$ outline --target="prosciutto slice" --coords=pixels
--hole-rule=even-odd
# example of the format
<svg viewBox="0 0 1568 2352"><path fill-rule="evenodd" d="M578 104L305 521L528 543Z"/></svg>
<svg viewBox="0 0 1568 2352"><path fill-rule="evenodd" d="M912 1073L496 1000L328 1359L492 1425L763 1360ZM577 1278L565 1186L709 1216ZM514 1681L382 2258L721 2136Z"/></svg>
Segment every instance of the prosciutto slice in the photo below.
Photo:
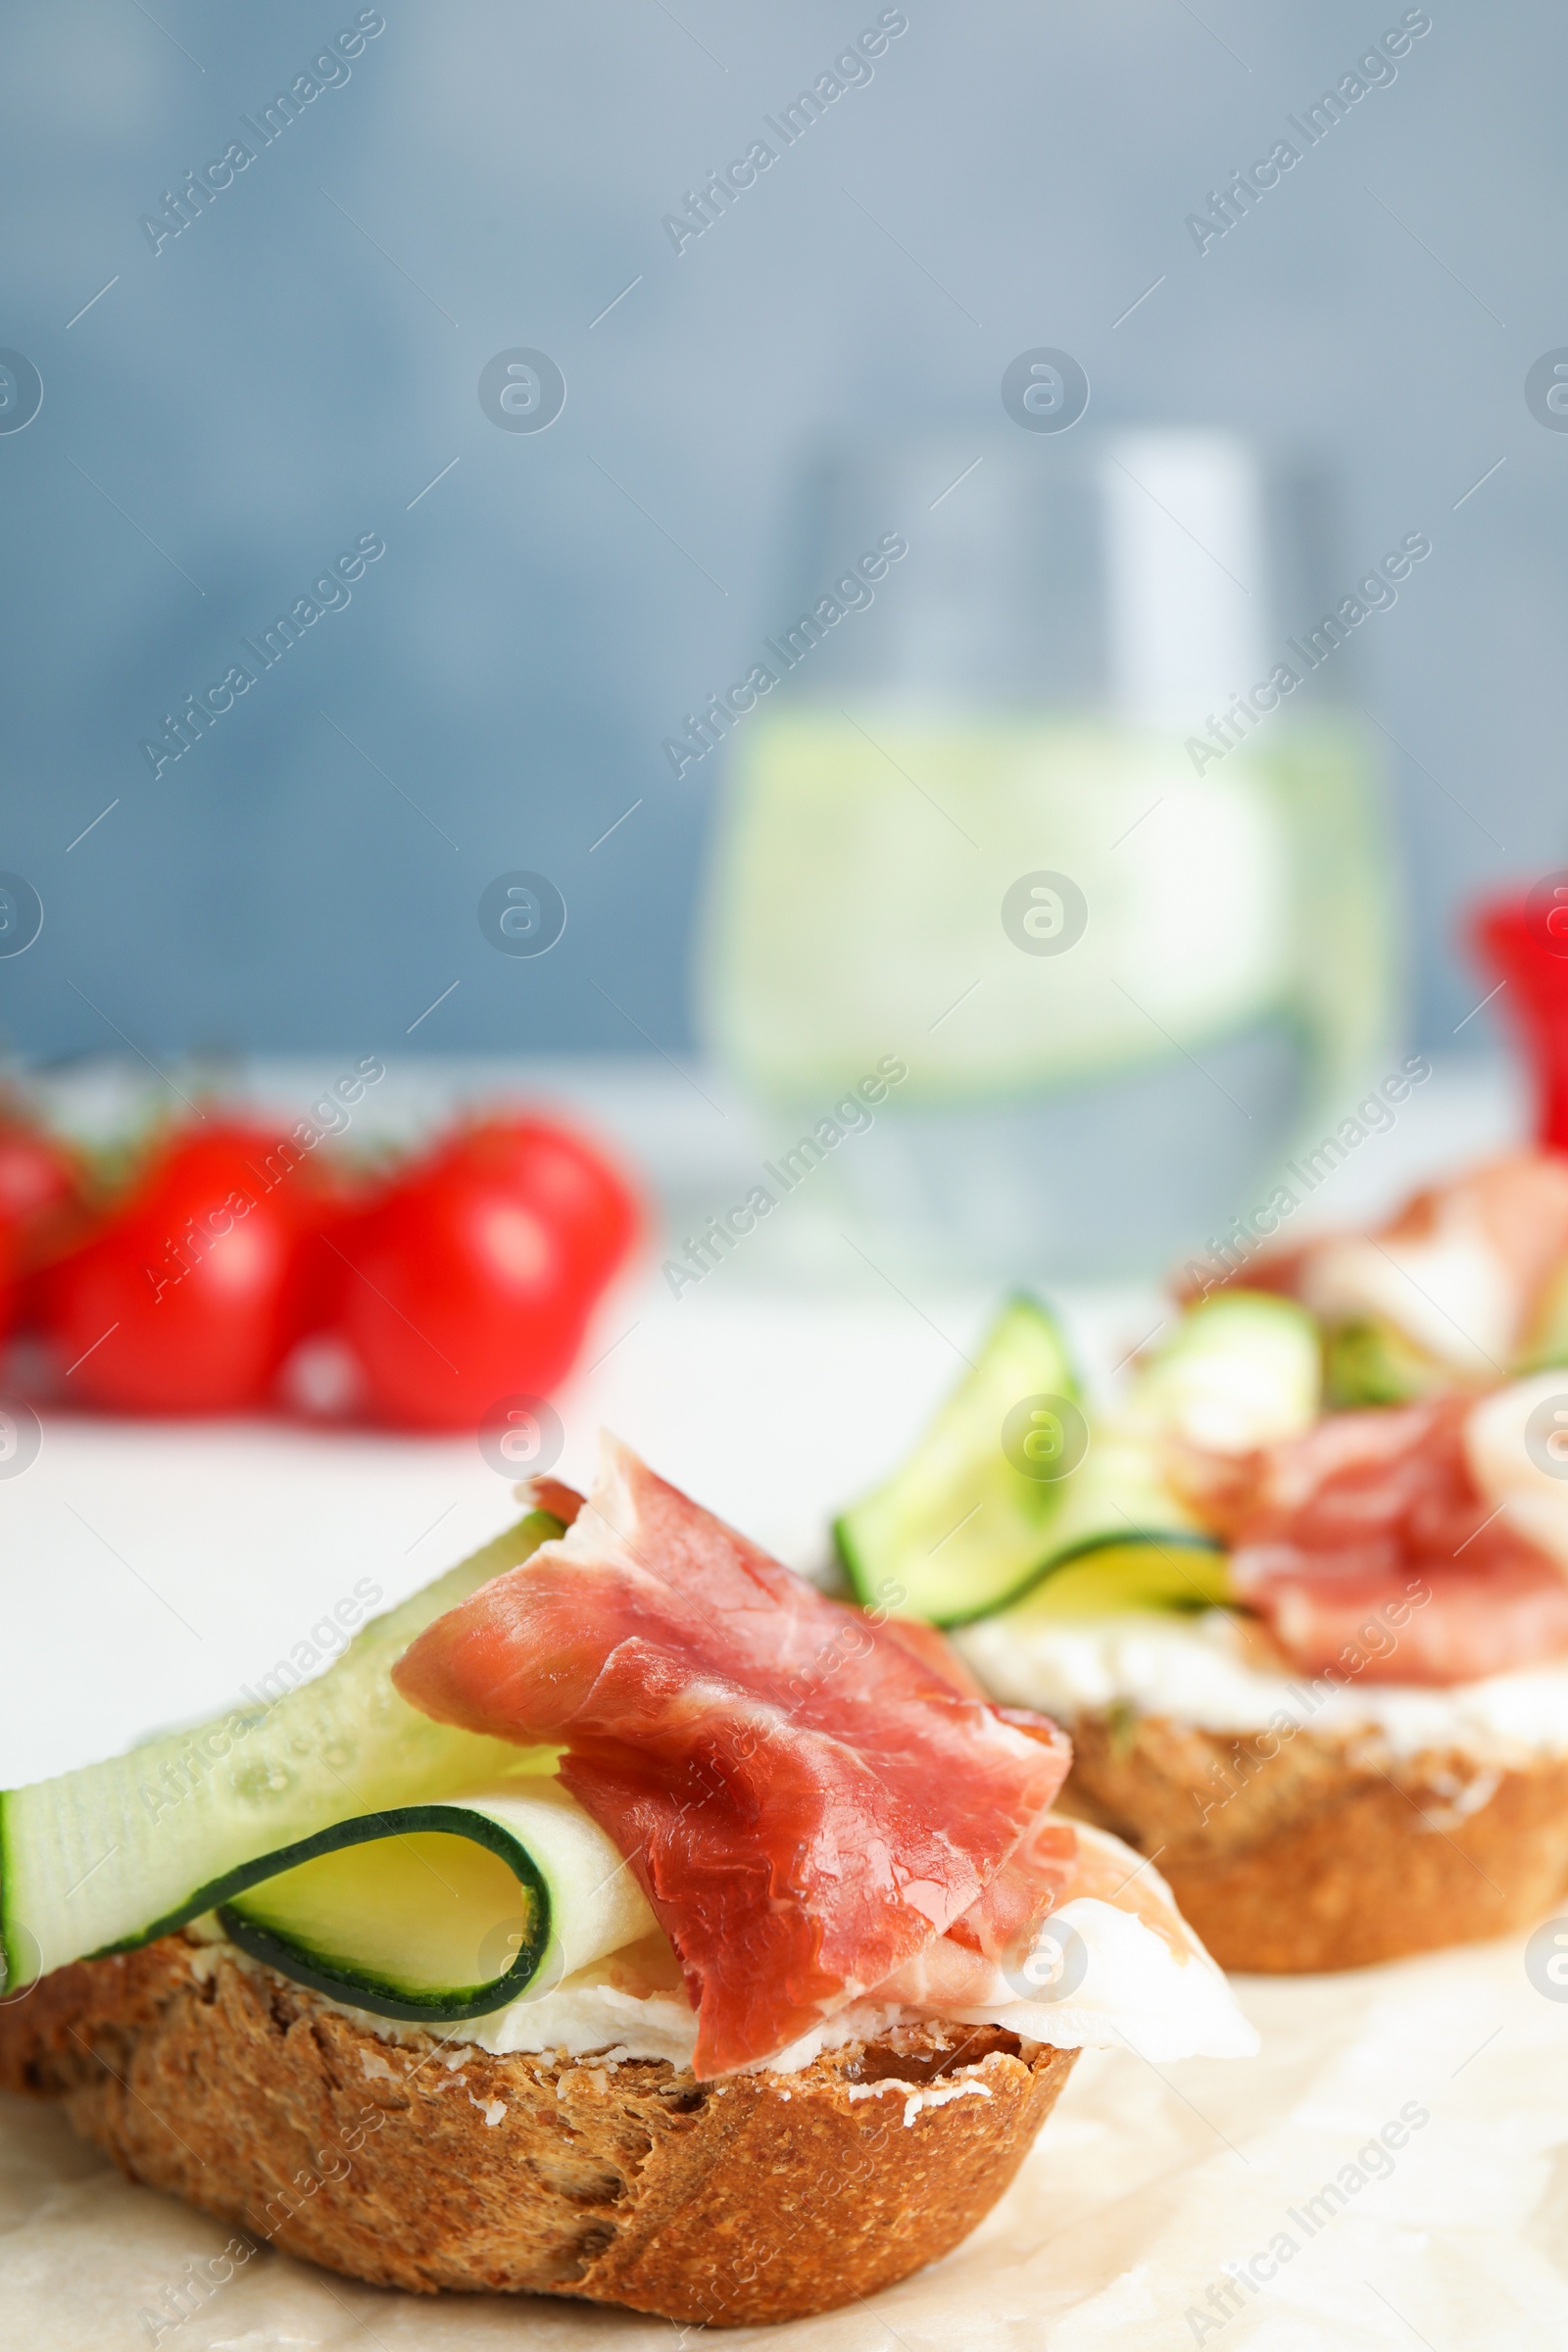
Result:
<svg viewBox="0 0 1568 2352"><path fill-rule="evenodd" d="M1413 1195L1392 1220L1371 1234L1327 1234L1247 1264L1233 1279L1236 1285L1291 1294L1331 1324L1381 1315L1462 1379L1480 1385L1499 1379L1524 1345L1548 1281L1568 1256L1568 1156L1546 1152L1521 1152L1489 1162Z"/></svg>
<svg viewBox="0 0 1568 2352"><path fill-rule="evenodd" d="M1050 1914L1085 1897L1129 1913L1159 1937L1178 1966L1186 1966L1199 1947L1176 1912L1168 1889L1138 1856L1114 1838L1054 1814L1004 1866L977 1906L878 1989L875 1996L951 2018L988 2009L1001 2016L1013 2001L1039 1999L1040 1979L1027 1967Z"/></svg>
<svg viewBox="0 0 1568 2352"><path fill-rule="evenodd" d="M901 1643L944 1681L965 1695L984 1700L988 1698L983 1687L939 1628L917 1619L888 1618L885 1629L889 1637Z"/></svg>
<svg viewBox="0 0 1568 2352"><path fill-rule="evenodd" d="M426 1629L394 1671L402 1695L433 1717L519 1742L563 1744L562 1780L624 1854L680 1959L699 2024L695 2071L706 2078L771 2056L840 2007L885 1984L969 1915L974 1938L1049 1905L1049 1888L998 1887L996 1923L977 1905L1039 1832L1071 1759L1067 1739L1043 1719L1032 1732L1005 1722L894 1636L820 1592L655 1475L608 1437L594 1492L567 1533Z"/></svg>
<svg viewBox="0 0 1568 2352"><path fill-rule="evenodd" d="M1472 1398L1449 1396L1415 1405L1330 1414L1304 1435L1228 1465L1190 1465L1193 1499L1232 1545L1231 1576L1238 1595L1260 1614L1292 1664L1313 1674L1331 1670L1369 1681L1444 1685L1520 1668L1568 1651L1568 1581L1554 1562L1511 1526L1508 1511L1477 1487L1464 1442Z"/></svg>
<svg viewBox="0 0 1568 2352"><path fill-rule="evenodd" d="M1020 1997L1017 1978L1049 1914L1060 1904L1075 1880L1081 1847L1072 1822L1054 1816L1041 1824L1001 1868L977 1902L949 1929L873 1989L876 2000L911 2006L939 2015L989 2004L1004 2004Z"/></svg>

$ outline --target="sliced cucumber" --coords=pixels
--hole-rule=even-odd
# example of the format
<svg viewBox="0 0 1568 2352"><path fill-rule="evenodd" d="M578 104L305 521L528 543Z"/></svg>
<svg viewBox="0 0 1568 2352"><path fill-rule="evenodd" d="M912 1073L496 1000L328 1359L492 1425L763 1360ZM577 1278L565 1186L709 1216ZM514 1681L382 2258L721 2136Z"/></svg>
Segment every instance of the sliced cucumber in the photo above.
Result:
<svg viewBox="0 0 1568 2352"><path fill-rule="evenodd" d="M1169 1341L1140 1368L1123 1408L1129 1425L1150 1427L1218 1452L1242 1452L1299 1434L1312 1424L1321 1409L1321 1336L1314 1318L1296 1301L1270 1293L1230 1290L1186 1311Z"/></svg>
<svg viewBox="0 0 1568 2352"><path fill-rule="evenodd" d="M1045 1618L1099 1618L1128 1610L1180 1611L1226 1605L1234 1599L1226 1552L1208 1538L1162 1535L1104 1540L1055 1566L1007 1613L1008 1621L1023 1624Z"/></svg>
<svg viewBox="0 0 1568 2352"><path fill-rule="evenodd" d="M949 1626L1002 1607L1034 1578L1068 1479L1051 1475L1051 1448L1061 1444L1063 1416L1041 1404L1039 1423L1004 1451L1004 1430L1011 1415L1045 1397L1076 1407L1077 1384L1062 1335L1046 1307L1022 1294L1008 1301L984 1343L977 1363L939 1412L910 1457L888 1481L835 1522L835 1541L852 1589L861 1604ZM1044 1453L1037 1476L1013 1466L1021 1450L1031 1460Z"/></svg>
<svg viewBox="0 0 1568 2352"><path fill-rule="evenodd" d="M1025 1596L1014 1613L1035 1613L1039 1616L1108 1616L1122 1609L1225 1609L1236 1597L1230 1577L1230 1556L1206 1536L1141 1536L1127 1543L1106 1543L1064 1562Z"/></svg>
<svg viewBox="0 0 1568 2352"><path fill-rule="evenodd" d="M562 1531L559 1521L535 1511L443 1577L362 1629L339 1659L316 1680L192 1732L168 1735L125 1755L0 1795L0 1926L10 1991L74 1958L148 1941L211 1906L210 1886L249 1863L356 1816L494 1782L539 1761L540 1753L438 1724L409 1705L393 1689L389 1670L422 1628Z"/></svg>
<svg viewBox="0 0 1568 2352"><path fill-rule="evenodd" d="M884 1604L902 1589L897 1610L951 1627L1008 1608L1034 1592L1030 1607L1075 1613L1118 1606L1207 1606L1230 1597L1223 1549L1174 1489L1166 1468L1173 1441L1241 1452L1309 1427L1320 1407L1321 1348L1315 1320L1294 1301L1263 1293L1234 1292L1185 1313L1169 1341L1139 1369L1119 1412L1094 1429L1058 1477L1025 1475L1004 1430L1024 1399L1076 1400L1077 1387L1059 1330L1037 1301L1012 1299L982 1348L980 1359L896 1476L838 1521L834 1535L854 1591L863 1605Z"/></svg>
<svg viewBox="0 0 1568 2352"><path fill-rule="evenodd" d="M1400 1404L1452 1388L1461 1377L1419 1347L1393 1323L1381 1317L1366 1317L1331 1328L1324 1341L1324 1380L1328 1405L1337 1409Z"/></svg>
<svg viewBox="0 0 1568 2352"><path fill-rule="evenodd" d="M1132 1594L1168 1593L1172 1604L1198 1606L1229 1593L1222 1547L1176 1493L1165 1472L1167 1439L1158 1427L1115 1422L1097 1428L1085 1462L1068 1485L1061 1510L1049 1532L1049 1545L1037 1563L1029 1590L1040 1601L1066 1578L1078 1581L1065 1587L1066 1604L1085 1580L1106 1596L1101 1607L1142 1605ZM1129 1597L1119 1604L1108 1598L1117 1575L1124 1580Z"/></svg>
<svg viewBox="0 0 1568 2352"><path fill-rule="evenodd" d="M1238 1452L1298 1433L1316 1419L1320 1396L1320 1339L1315 1321L1298 1303L1272 1295L1237 1291L1201 1303L1186 1312L1165 1344L1140 1366L1118 1412L1098 1426L1083 1466L1069 1483L1025 1604L1032 1613L1079 1614L1136 1607L1204 1607L1232 1598L1224 1547L1204 1527L1172 1483L1168 1465L1173 1441Z"/></svg>
<svg viewBox="0 0 1568 2352"><path fill-rule="evenodd" d="M1321 1344L1317 1324L1297 1302L1265 1293L1230 1292L1187 1311L1167 1343L1139 1368L1118 1413L1088 1431L1059 1476L1027 1476L1017 1465L1019 1445L1007 1417L1048 1396L1074 1406L1078 1391L1060 1332L1039 1303L1021 1297L1008 1303L972 1370L895 1477L839 1520L834 1533L851 1584L862 1605L885 1603L902 1590L897 1610L952 1627L1011 1607L1030 1593L1029 1609L1073 1614L1131 1606L1208 1606L1231 1597L1223 1549L1182 1499L1167 1471L1173 1443L1238 1453L1309 1428L1320 1408ZM1068 1414L1047 1412L1043 1424L1056 1434Z"/></svg>
<svg viewBox="0 0 1568 2352"><path fill-rule="evenodd" d="M223 1886L205 1889L227 1936L241 1948L298 1982L381 2016L435 2023L484 2015L525 1994L552 1989L563 1977L653 1932L655 1920L630 1870L607 1836L572 1799L551 1782L540 1780L441 1804L414 1805L349 1821L242 1868Z"/></svg>

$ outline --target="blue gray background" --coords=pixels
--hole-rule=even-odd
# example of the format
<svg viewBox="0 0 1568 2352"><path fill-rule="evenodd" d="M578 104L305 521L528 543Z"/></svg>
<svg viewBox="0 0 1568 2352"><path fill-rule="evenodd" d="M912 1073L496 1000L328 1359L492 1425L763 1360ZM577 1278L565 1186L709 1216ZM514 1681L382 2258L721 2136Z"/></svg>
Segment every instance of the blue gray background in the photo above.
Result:
<svg viewBox="0 0 1568 2352"><path fill-rule="evenodd" d="M1200 256L1183 220L1405 12L1397 6L1118 0L1088 10L908 1L908 31L710 231L676 256L661 219L880 13L830 0L766 11L707 0L384 6L385 30L185 232L154 254L137 221L300 73L358 8L180 0L15 0L7 15L0 172L8 279L0 335L43 373L42 413L0 444L7 602L0 864L31 879L48 908L38 945L0 966L0 1028L26 1058L110 1046L301 1051L403 1042L432 1051L676 1048L689 1037L688 946L714 783L705 768L672 778L660 740L779 622L805 488L824 445L930 429L996 430L1003 369L1026 346L1063 345L1088 368L1100 422L1228 424L1329 465L1348 577L1407 530L1427 529L1435 551L1413 590L1363 633L1367 705L1383 722L1412 914L1419 1037L1442 1046L1481 992L1452 950L1455 906L1490 876L1530 875L1568 857L1561 775L1568 443L1526 410L1526 369L1568 335L1562 254L1566 24L1548 6L1433 7L1433 30L1236 230ZM364 532L388 552L186 759L152 779L138 742ZM538 961L491 955L474 918L483 885L514 867L554 875L572 910L562 946ZM475 397L484 363L519 344L551 353L570 387L548 433L497 431Z"/></svg>

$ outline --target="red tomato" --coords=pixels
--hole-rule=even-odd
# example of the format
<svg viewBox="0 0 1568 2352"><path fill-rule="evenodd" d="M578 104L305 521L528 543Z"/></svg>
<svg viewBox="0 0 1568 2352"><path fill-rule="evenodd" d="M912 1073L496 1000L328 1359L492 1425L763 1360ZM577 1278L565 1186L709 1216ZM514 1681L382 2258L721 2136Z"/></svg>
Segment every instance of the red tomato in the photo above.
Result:
<svg viewBox="0 0 1568 2352"><path fill-rule="evenodd" d="M45 1326L62 1361L68 1397L136 1413L226 1412L259 1403L302 1326L302 1244L318 1212L317 1172L294 1144L270 1131L213 1120L204 1129L179 1133L161 1146L128 1190L79 1248L45 1270L40 1282Z"/></svg>
<svg viewBox="0 0 1568 2352"><path fill-rule="evenodd" d="M311 1167L311 1183L300 1188L292 1200L299 1236L299 1255L291 1291L291 1326L296 1339L332 1328L340 1321L346 1284L353 1279L351 1267L352 1239L368 1208L380 1197L380 1188L356 1168L322 1158Z"/></svg>
<svg viewBox="0 0 1568 2352"><path fill-rule="evenodd" d="M63 1142L24 1121L14 1121L0 1113L0 1214L13 1224L24 1226L78 1200L83 1189L81 1166L74 1152Z"/></svg>
<svg viewBox="0 0 1568 2352"><path fill-rule="evenodd" d="M14 1269L21 1280L74 1240L85 1224L86 1173L79 1155L67 1144L7 1110L0 1110L0 1218L11 1231Z"/></svg>
<svg viewBox="0 0 1568 2352"><path fill-rule="evenodd" d="M346 1285L343 1330L376 1406L398 1425L434 1429L476 1429L488 1409L510 1395L543 1396L561 1380L577 1352L590 1309L635 1226L636 1208L624 1183L582 1144L540 1121L492 1122L461 1134L405 1174L362 1222L349 1250L358 1277Z"/></svg>
<svg viewBox="0 0 1568 2352"><path fill-rule="evenodd" d="M496 1115L458 1131L439 1151L440 1157L490 1173L513 1186L518 1199L537 1209L562 1236L585 1279L601 1285L627 1253L640 1222L637 1198L625 1176L594 1147L570 1131L540 1117Z"/></svg>

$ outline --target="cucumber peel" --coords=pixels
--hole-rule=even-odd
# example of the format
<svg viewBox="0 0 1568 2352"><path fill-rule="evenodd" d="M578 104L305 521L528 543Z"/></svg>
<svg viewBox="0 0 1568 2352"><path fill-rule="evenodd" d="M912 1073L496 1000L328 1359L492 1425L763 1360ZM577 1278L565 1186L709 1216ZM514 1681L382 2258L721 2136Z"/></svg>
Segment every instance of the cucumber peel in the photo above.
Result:
<svg viewBox="0 0 1568 2352"><path fill-rule="evenodd" d="M410 1706L392 1687L390 1670L422 1628L563 1532L559 1521L536 1510L428 1587L365 1626L326 1671L262 1706L236 1710L196 1731L169 1734L116 1758L0 1795L0 1929L8 1992L74 1959L135 1947L213 1907L213 1888L249 1864L358 1817L490 1785L554 1756L440 1724Z"/></svg>

